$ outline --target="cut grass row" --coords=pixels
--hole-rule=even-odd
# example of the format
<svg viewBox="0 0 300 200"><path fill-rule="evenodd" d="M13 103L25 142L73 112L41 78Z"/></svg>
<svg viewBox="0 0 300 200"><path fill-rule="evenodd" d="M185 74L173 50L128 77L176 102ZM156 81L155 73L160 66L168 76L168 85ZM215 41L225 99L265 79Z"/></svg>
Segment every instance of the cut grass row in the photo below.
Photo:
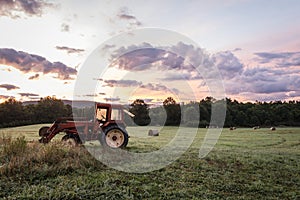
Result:
<svg viewBox="0 0 300 200"><path fill-rule="evenodd" d="M1 133L7 136L2 137L0 160L1 165L0 198L13 199L94 199L295 199L300 198L300 152L299 148L300 138L300 129L292 128L283 128L272 132L267 129L254 130L250 129L238 129L234 131L224 130L217 144L212 152L202 160L198 158L199 149L207 129L199 129L195 139L189 150L173 163L160 170L142 174L132 174L113 170L94 159L83 147L70 148L57 141L44 145L32 142L29 146L26 142L38 139L37 134L38 126L28 126L23 128L1 129ZM170 127L165 128L158 137L147 137L147 131L130 127L128 129L131 136L127 150L137 152L148 152L159 149L173 138L176 128ZM2 140L9 137L13 135L13 139ZM20 138L23 134L26 138ZM187 133L190 128L186 128Z"/></svg>

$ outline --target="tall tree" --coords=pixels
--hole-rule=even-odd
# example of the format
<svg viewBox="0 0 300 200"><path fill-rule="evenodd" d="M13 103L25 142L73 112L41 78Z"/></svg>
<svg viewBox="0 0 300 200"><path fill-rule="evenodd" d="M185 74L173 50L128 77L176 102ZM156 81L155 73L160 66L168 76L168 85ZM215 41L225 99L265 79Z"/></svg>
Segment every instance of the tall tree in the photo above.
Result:
<svg viewBox="0 0 300 200"><path fill-rule="evenodd" d="M36 107L36 115L37 119L36 120L42 123L48 123L53 122L56 118L61 117L63 117L67 115L68 109L65 108L64 104L61 100L54 98L56 97L51 97L47 96L49 97L42 98L38 103Z"/></svg>
<svg viewBox="0 0 300 200"><path fill-rule="evenodd" d="M151 119L149 115L149 106L143 101L145 100L140 99L136 99L130 106L132 107L128 110L136 116L133 117L134 123L140 126L146 126L150 124L151 123Z"/></svg>
<svg viewBox="0 0 300 200"><path fill-rule="evenodd" d="M180 125L181 119L181 110L180 105L176 103L176 102L172 97L168 97L168 98L164 100L163 105L166 111L167 115L167 117L165 125L169 125L176 126Z"/></svg>

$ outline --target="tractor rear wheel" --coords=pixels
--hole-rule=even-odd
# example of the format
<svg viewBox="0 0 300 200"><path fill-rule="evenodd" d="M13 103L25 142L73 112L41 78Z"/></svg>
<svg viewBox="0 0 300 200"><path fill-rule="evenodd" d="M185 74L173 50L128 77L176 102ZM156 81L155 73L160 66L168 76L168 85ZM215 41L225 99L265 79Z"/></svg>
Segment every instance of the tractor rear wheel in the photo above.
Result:
<svg viewBox="0 0 300 200"><path fill-rule="evenodd" d="M79 137L75 135L68 134L64 136L63 136L62 140L64 144L66 144L68 146L78 146L76 145L81 144L81 141Z"/></svg>
<svg viewBox="0 0 300 200"><path fill-rule="evenodd" d="M100 139L100 143L105 146L107 146L113 148L123 148L127 146L128 142L128 134L125 129L122 128L116 125L112 125L104 129L103 133L101 133Z"/></svg>
<svg viewBox="0 0 300 200"><path fill-rule="evenodd" d="M50 127L46 126L44 126L40 128L39 131L39 136L44 137L48 136L49 132L48 134L47 132Z"/></svg>

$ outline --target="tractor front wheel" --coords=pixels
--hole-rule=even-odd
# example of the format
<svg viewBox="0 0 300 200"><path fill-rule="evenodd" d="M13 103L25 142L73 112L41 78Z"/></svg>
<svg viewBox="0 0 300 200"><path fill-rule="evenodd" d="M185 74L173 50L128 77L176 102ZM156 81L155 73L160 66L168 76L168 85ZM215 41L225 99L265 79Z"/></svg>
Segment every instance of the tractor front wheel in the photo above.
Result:
<svg viewBox="0 0 300 200"><path fill-rule="evenodd" d="M39 131L39 136L44 137L48 136L50 134L47 132L50 127L46 126L44 126L40 128Z"/></svg>
<svg viewBox="0 0 300 200"><path fill-rule="evenodd" d="M101 133L100 142L102 145L107 146L113 148L123 148L127 146L128 142L128 134L123 128L116 126L118 125L114 125L108 127Z"/></svg>
<svg viewBox="0 0 300 200"><path fill-rule="evenodd" d="M62 142L68 146L78 146L76 145L81 144L80 138L77 136L68 134L64 136L63 135Z"/></svg>

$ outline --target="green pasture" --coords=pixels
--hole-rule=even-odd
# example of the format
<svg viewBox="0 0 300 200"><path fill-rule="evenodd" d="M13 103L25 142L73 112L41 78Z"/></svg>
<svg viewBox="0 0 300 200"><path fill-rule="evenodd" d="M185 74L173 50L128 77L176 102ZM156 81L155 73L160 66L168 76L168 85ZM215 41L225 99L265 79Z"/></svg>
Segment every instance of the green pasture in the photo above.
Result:
<svg viewBox="0 0 300 200"><path fill-rule="evenodd" d="M300 128L277 128L276 132L265 128L254 130L250 128L239 128L235 130L224 129L214 149L204 158L199 159L199 150L208 129L183 128L182 130L188 135L193 132L198 131L190 147L179 159L162 169L147 173L126 173L109 168L90 156L83 147L67 147L60 145L61 135L49 144L45 145L36 143L38 139L38 129L43 125L33 125L13 128L0 129L0 162L0 198L7 199L135 199L300 199ZM126 150L134 152L151 152L159 149L168 144L174 137L177 131L177 127L127 127L130 137ZM160 135L156 137L148 136L148 129L155 129L160 130ZM12 147L21 148L25 153L14 152ZM22 135L28 143L27 147L22 146ZM5 138L11 137L10 143L3 142ZM92 145L98 145L95 141ZM86 144L91 145L90 141ZM4 152L11 155L5 155Z"/></svg>

